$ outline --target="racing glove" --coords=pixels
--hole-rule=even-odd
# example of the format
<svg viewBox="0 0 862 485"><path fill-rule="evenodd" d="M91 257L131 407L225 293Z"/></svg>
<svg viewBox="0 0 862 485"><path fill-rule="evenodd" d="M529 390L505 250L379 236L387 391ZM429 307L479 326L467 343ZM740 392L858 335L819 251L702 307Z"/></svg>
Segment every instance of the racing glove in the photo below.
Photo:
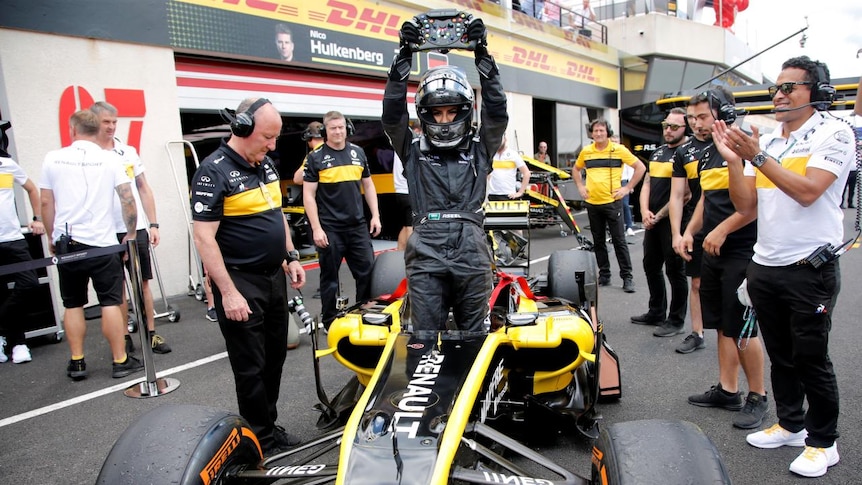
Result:
<svg viewBox="0 0 862 485"><path fill-rule="evenodd" d="M493 58L489 53L487 49L487 29L480 18L476 18L471 20L467 28L467 37L469 41L476 41L476 46L474 52L475 58L475 62L478 71L483 77L487 78L496 77L499 73L497 66Z"/></svg>
<svg viewBox="0 0 862 485"><path fill-rule="evenodd" d="M407 79L412 67L413 52L410 45L419 45L422 40L418 26L414 20L404 21L399 32L399 51L394 60L389 72L389 79L396 81L403 81Z"/></svg>

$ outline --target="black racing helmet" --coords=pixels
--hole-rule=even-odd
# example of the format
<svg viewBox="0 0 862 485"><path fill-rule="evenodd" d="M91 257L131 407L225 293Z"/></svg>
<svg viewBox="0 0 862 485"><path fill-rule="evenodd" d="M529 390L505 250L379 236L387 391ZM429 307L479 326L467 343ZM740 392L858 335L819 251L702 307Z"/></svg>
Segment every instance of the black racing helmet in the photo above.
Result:
<svg viewBox="0 0 862 485"><path fill-rule="evenodd" d="M419 83L415 98L416 108L424 134L432 145L438 148L451 148L456 146L471 135L471 124L474 100L474 94L464 71L459 67L447 65L433 68L426 71ZM455 106L459 109L456 117L451 123L437 123L433 116L431 107Z"/></svg>

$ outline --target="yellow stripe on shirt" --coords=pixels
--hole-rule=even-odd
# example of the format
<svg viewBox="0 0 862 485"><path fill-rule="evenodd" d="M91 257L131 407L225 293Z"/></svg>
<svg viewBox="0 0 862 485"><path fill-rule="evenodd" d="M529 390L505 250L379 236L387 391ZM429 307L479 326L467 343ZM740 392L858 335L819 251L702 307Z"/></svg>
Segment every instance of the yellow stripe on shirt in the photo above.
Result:
<svg viewBox="0 0 862 485"><path fill-rule="evenodd" d="M256 214L270 210L274 208L280 208L282 204L280 186L277 180L266 185L266 192L263 191L260 186L251 187L247 190L243 192L225 197L223 213L226 217L246 216Z"/></svg>
<svg viewBox="0 0 862 485"><path fill-rule="evenodd" d="M700 176L700 185L704 191L717 190L727 190L729 187L728 167L720 167L701 171Z"/></svg>
<svg viewBox="0 0 862 485"><path fill-rule="evenodd" d="M0 189L12 189L14 180L14 175L10 173L0 173Z"/></svg>
<svg viewBox="0 0 862 485"><path fill-rule="evenodd" d="M319 171L319 183L330 183L350 182L362 180L363 167L359 165L346 165L344 166L338 166L324 169Z"/></svg>

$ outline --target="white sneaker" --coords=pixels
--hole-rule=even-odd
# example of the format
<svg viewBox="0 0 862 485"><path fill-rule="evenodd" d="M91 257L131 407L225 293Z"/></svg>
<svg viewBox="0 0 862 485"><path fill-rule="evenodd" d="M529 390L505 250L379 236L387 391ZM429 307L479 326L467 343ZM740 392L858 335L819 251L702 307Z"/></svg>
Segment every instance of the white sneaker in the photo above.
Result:
<svg viewBox="0 0 862 485"><path fill-rule="evenodd" d="M835 442L831 447L825 448L821 448L806 446L803 452L790 464L789 471L805 477L819 477L826 474L828 467L835 465L839 462L839 455L837 451L837 445Z"/></svg>
<svg viewBox="0 0 862 485"><path fill-rule="evenodd" d="M782 446L789 446L800 447L805 446L805 440L807 436L807 430L804 429L796 433L792 433L786 430L777 423L765 430L753 433L746 436L746 441L753 446L764 449L769 449L778 448Z"/></svg>
<svg viewBox="0 0 862 485"><path fill-rule="evenodd" d="M24 363L32 361L30 350L26 345L22 344L13 347L12 352L12 359L13 363L17 364Z"/></svg>
<svg viewBox="0 0 862 485"><path fill-rule="evenodd" d="M5 337L1 336L0 337L0 363L5 363L8 359L8 358L5 352L5 348L7 343Z"/></svg>
<svg viewBox="0 0 862 485"><path fill-rule="evenodd" d="M626 236L634 236L635 234L633 228L628 228L625 233Z"/></svg>

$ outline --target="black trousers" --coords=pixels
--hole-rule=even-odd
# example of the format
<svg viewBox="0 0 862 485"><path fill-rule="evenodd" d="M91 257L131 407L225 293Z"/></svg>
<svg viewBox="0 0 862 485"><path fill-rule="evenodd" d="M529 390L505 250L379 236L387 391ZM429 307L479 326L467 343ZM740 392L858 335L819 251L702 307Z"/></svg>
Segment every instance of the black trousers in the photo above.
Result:
<svg viewBox="0 0 862 485"><path fill-rule="evenodd" d="M840 288L840 272L837 260L816 269L807 264L778 267L768 267L752 262L748 269L748 290L757 315L762 337L771 362L771 379L779 424L788 431L797 432L805 428L808 432L807 445L817 447L830 447L838 437L837 424L839 413L839 398L837 381L828 351L831 316ZM809 407L807 412L802 408L805 397Z"/></svg>
<svg viewBox="0 0 862 485"><path fill-rule="evenodd" d="M227 269L235 286L247 301L252 312L247 322L228 320L224 313L221 290L216 285L212 286L218 320L225 342L234 377L240 415L247 420L256 434L263 449L274 445L273 431L277 420L277 408L283 367L287 350L287 325L288 319L286 275L279 266L270 273L253 273Z"/></svg>
<svg viewBox="0 0 862 485"><path fill-rule="evenodd" d="M673 251L671 227L669 219L664 218L653 227L645 231L643 245L644 254L643 259L643 266L649 290L649 314L665 318L674 325L683 326L688 303L688 283L686 278L684 260ZM662 266L670 286L670 299L669 314L666 287L662 273Z"/></svg>
<svg viewBox="0 0 862 485"><path fill-rule="evenodd" d="M0 276L0 336L6 337L8 349L25 343L25 319L29 311L27 307L32 303L28 300L38 285L38 278L34 269L21 272ZM32 260L27 243L23 238L19 240L0 243L0 266ZM8 288L11 283L13 288Z"/></svg>
<svg viewBox="0 0 862 485"><path fill-rule="evenodd" d="M624 222L622 216L622 201L618 200L611 203L598 205L586 204L590 226L595 248L595 253L599 270L599 276L603 278L610 278L611 274L606 242L606 229L610 233L620 270L620 277L624 280L632 278L632 265L624 233Z"/></svg>
<svg viewBox="0 0 862 485"><path fill-rule="evenodd" d="M371 272L374 264L374 254L370 236L365 224L352 229L341 231L325 230L329 243L327 248L317 248L319 256L320 272L320 291L322 307L321 320L327 329L337 315L336 303L339 287L339 272L342 260L345 259L355 281L356 289L356 298L355 303L365 302L371 298L370 291Z"/></svg>

